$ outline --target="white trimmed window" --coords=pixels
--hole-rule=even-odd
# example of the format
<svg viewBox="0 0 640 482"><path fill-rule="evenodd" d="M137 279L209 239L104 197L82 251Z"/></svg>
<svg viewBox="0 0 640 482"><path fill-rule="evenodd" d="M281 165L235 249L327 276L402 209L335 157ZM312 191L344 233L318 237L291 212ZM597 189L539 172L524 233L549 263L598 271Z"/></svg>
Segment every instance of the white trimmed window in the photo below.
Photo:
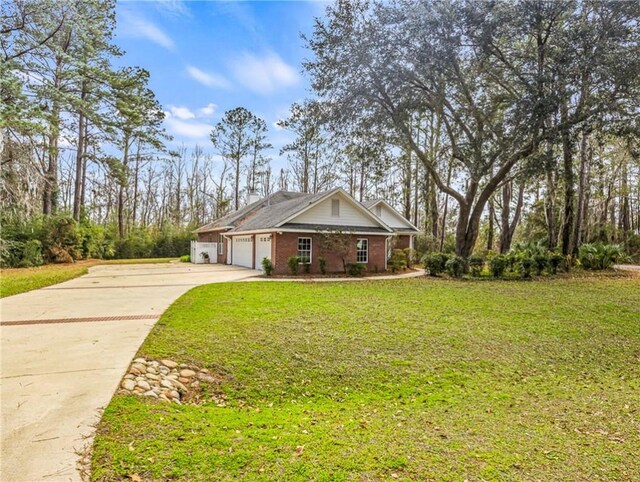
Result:
<svg viewBox="0 0 640 482"><path fill-rule="evenodd" d="M223 253L223 242L224 238L222 234L219 234L218 237L217 253L218 255L222 255Z"/></svg>
<svg viewBox="0 0 640 482"><path fill-rule="evenodd" d="M300 259L300 263L305 264L310 264L312 257L312 239L309 237L304 237L298 238L298 251L297 255Z"/></svg>
<svg viewBox="0 0 640 482"><path fill-rule="evenodd" d="M339 217L340 215L340 200L338 199L332 199L331 202L331 215L334 217Z"/></svg>
<svg viewBox="0 0 640 482"><path fill-rule="evenodd" d="M368 239L364 238L358 238L356 245L356 263L368 263Z"/></svg>

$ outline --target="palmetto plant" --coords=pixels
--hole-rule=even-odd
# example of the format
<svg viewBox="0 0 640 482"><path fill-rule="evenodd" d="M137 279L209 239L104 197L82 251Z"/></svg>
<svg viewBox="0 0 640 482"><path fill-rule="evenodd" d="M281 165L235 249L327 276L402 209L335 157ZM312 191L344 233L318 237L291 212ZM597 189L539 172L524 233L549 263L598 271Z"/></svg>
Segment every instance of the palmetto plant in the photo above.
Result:
<svg viewBox="0 0 640 482"><path fill-rule="evenodd" d="M615 244L591 243L583 244L579 249L579 253L578 257L581 264L585 269L598 270L602 270L610 268L617 262L623 262L629 260L621 245Z"/></svg>

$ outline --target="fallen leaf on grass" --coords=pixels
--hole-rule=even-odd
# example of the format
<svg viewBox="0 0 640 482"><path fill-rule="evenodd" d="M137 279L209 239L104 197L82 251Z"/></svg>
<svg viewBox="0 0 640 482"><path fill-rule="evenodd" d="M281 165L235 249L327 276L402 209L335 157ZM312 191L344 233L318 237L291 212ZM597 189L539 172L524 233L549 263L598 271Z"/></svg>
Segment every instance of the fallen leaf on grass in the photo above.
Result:
<svg viewBox="0 0 640 482"><path fill-rule="evenodd" d="M136 473L137 474L130 475L129 478L134 482L142 482L142 478Z"/></svg>
<svg viewBox="0 0 640 482"><path fill-rule="evenodd" d="M299 456L303 453L304 449L304 446L298 446L294 452L293 451L293 455L298 456Z"/></svg>

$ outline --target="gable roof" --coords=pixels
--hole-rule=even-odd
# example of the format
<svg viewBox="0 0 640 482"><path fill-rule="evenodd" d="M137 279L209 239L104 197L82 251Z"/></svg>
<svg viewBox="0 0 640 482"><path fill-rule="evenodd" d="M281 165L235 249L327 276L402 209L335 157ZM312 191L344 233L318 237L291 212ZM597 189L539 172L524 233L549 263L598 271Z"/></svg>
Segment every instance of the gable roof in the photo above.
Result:
<svg viewBox="0 0 640 482"><path fill-rule="evenodd" d="M259 210L263 208L272 206L303 197L308 196L307 194L295 192L283 191L278 191L264 198L215 220L195 230L194 233L200 233L207 232L219 229L230 228L236 227L243 223L242 221L251 216L256 215Z"/></svg>
<svg viewBox="0 0 640 482"><path fill-rule="evenodd" d="M246 221L233 228L230 232L234 233L274 228L280 227L292 221L298 216L323 200L337 194L342 195L346 199L357 209L379 226L383 232L393 232L393 230L380 219L352 198L342 188L337 188L329 191L313 194L302 194L292 199L275 204L271 204L264 207L253 216Z"/></svg>
<svg viewBox="0 0 640 482"><path fill-rule="evenodd" d="M415 226L391 205L383 199L375 199L362 202L362 203L368 210L372 211L374 207L375 207L381 204L388 209L391 214L395 217L399 219L406 224L406 228L391 227L395 232L419 232L419 229Z"/></svg>

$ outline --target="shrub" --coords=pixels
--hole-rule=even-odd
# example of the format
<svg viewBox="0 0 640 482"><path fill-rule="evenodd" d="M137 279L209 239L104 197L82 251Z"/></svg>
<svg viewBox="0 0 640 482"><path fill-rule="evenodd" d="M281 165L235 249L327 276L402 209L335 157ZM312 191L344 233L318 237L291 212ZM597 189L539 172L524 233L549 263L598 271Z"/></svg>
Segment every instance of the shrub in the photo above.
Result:
<svg viewBox="0 0 640 482"><path fill-rule="evenodd" d="M81 258L81 251L78 249L80 245L80 237L76 221L68 215L59 215L47 219L44 228L43 250L47 260L56 263L69 263Z"/></svg>
<svg viewBox="0 0 640 482"><path fill-rule="evenodd" d="M325 258L321 256L319 258L318 256L318 261L320 273L323 275L325 275L327 271L326 269L326 265L327 263L326 258Z"/></svg>
<svg viewBox="0 0 640 482"><path fill-rule="evenodd" d="M406 262L406 266L407 268L411 268L414 263L415 265L416 256L416 252L414 249L410 248L406 248L402 250L404 254Z"/></svg>
<svg viewBox="0 0 640 482"><path fill-rule="evenodd" d="M287 261L289 269L292 275L297 275L299 271L299 267L300 259L298 256L290 256Z"/></svg>
<svg viewBox="0 0 640 482"><path fill-rule="evenodd" d="M455 278L460 278L463 274L465 270L465 259L459 256L455 255L446 260L445 267L449 275Z"/></svg>
<svg viewBox="0 0 640 482"><path fill-rule="evenodd" d="M265 257L264 257L261 262L262 267L264 272L266 276L271 276L273 273L273 264L271 260Z"/></svg>
<svg viewBox="0 0 640 482"><path fill-rule="evenodd" d="M42 250L42 246L41 241L34 239L27 241L24 245L21 261L19 265L21 267L29 267L38 266L43 264Z"/></svg>
<svg viewBox="0 0 640 482"><path fill-rule="evenodd" d="M191 255L182 255L181 257L180 255L179 261L185 263L189 263L191 261L190 256Z"/></svg>
<svg viewBox="0 0 640 482"><path fill-rule="evenodd" d="M428 271L431 276L436 276L441 273L445 271L445 266L448 258L446 254L440 253L433 253L425 257L424 262L425 267Z"/></svg>
<svg viewBox="0 0 640 482"><path fill-rule="evenodd" d="M484 259L480 256L474 255L469 258L468 263L472 276L476 277L480 276L484 267Z"/></svg>
<svg viewBox="0 0 640 482"><path fill-rule="evenodd" d="M534 266L535 264L535 270L537 275L541 275L547 267L549 263L549 256L545 254L540 253L533 255Z"/></svg>
<svg viewBox="0 0 640 482"><path fill-rule="evenodd" d="M346 265L347 271L347 273L351 276L361 276L365 273L366 269L365 265L361 263L349 263Z"/></svg>
<svg viewBox="0 0 640 482"><path fill-rule="evenodd" d="M554 275L557 274L558 269L562 263L564 259L564 258L561 254L555 253L553 253L549 255L548 260L548 264L550 272L550 273Z"/></svg>
<svg viewBox="0 0 640 482"><path fill-rule="evenodd" d="M407 257L405 253L402 249L394 249L388 263L391 270L394 273L398 271L403 270L407 267Z"/></svg>
<svg viewBox="0 0 640 482"><path fill-rule="evenodd" d="M602 270L611 268L617 261L625 261L627 258L621 245L613 244L608 244L597 243L593 244L583 244L579 249L578 259L585 269L596 270Z"/></svg>
<svg viewBox="0 0 640 482"><path fill-rule="evenodd" d="M308 263L303 263L303 269L306 274L309 274L310 272L311 267L311 263L307 262Z"/></svg>
<svg viewBox="0 0 640 482"><path fill-rule="evenodd" d="M514 252L516 251L512 251L503 256L506 264L505 269L511 272L515 272L519 266L519 258L518 253Z"/></svg>
<svg viewBox="0 0 640 482"><path fill-rule="evenodd" d="M499 255L492 257L489 263L490 269L493 276L497 278L502 277L507 267L508 261L504 255Z"/></svg>
<svg viewBox="0 0 640 482"><path fill-rule="evenodd" d="M525 256L520 259L520 268L523 278L530 278L532 270L536 263L535 262L533 258L526 256Z"/></svg>

